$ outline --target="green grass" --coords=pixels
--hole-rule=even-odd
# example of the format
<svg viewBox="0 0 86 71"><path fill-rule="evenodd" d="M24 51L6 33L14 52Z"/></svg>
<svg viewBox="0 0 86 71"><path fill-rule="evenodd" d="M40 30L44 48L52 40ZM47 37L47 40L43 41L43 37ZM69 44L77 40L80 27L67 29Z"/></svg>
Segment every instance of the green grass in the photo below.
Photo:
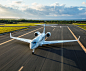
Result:
<svg viewBox="0 0 86 71"><path fill-rule="evenodd" d="M77 26L79 27L86 30L86 26Z"/></svg>
<svg viewBox="0 0 86 71"><path fill-rule="evenodd" d="M85 23L73 23L73 25L79 25L78 27L82 28L83 29L86 30L86 26L84 26L84 25L86 25ZM82 25L80 26L80 25ZM83 25L83 26L82 26Z"/></svg>
<svg viewBox="0 0 86 71"><path fill-rule="evenodd" d="M16 24L8 24L0 25L1 26L35 26L35 24L40 24L38 23L25 23L19 24L20 23Z"/></svg>
<svg viewBox="0 0 86 71"><path fill-rule="evenodd" d="M86 25L85 23L73 23L73 25Z"/></svg>
<svg viewBox="0 0 86 71"><path fill-rule="evenodd" d="M26 27L0 27L0 33L11 32L12 31L19 30L24 28L28 28ZM35 24L43 24L41 23L24 23L20 24L8 24L0 25L1 26L35 26Z"/></svg>
<svg viewBox="0 0 86 71"><path fill-rule="evenodd" d="M10 32L13 31L25 28L27 27L0 27L0 33Z"/></svg>

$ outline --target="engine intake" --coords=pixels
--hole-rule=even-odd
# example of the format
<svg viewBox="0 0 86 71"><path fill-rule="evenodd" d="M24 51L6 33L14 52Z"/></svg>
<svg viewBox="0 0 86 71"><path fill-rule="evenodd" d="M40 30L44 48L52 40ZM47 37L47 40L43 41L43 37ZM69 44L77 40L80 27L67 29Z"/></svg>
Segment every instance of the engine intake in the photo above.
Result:
<svg viewBox="0 0 86 71"><path fill-rule="evenodd" d="M34 35L37 36L41 33L39 32L35 32Z"/></svg>
<svg viewBox="0 0 86 71"><path fill-rule="evenodd" d="M47 37L50 37L51 35L50 31L49 33L48 31L46 34Z"/></svg>

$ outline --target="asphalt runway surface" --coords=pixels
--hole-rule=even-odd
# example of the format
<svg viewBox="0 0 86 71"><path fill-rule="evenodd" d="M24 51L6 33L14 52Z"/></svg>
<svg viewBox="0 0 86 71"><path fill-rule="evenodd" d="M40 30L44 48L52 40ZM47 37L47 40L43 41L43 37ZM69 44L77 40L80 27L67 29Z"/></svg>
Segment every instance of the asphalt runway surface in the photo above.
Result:
<svg viewBox="0 0 86 71"><path fill-rule="evenodd" d="M32 50L30 50L29 45L28 43L23 42L16 40L14 40L10 39L9 34L5 34L7 35L0 36L0 45L1 43L0 48L0 71L86 71L86 54L85 52L79 44L78 42L63 43L59 44L45 45L44 45L40 47L40 45L37 49L36 47L35 53L36 54L32 55ZM71 33L67 27L46 27L46 32L51 32L51 36L45 40L48 40L46 41L53 40L71 40L75 39L73 35ZM38 27L37 29L37 27L26 31L20 31L12 33L13 36L17 37L22 35L28 32L30 32L30 33L25 35L19 38L23 38L32 39L36 36L34 36L34 32L38 31L42 33L43 31L43 27ZM70 25L68 26L71 30L76 36L78 39L78 36L81 36L80 41L83 45L85 48L86 46L86 31L76 26L71 25L70 27ZM62 26L64 26L63 24ZM9 41L10 40L12 41Z"/></svg>

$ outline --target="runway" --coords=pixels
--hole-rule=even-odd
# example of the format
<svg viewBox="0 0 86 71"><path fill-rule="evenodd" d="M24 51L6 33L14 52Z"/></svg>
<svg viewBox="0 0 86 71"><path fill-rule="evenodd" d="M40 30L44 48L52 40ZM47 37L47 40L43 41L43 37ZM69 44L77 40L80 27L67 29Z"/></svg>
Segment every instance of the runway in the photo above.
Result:
<svg viewBox="0 0 86 71"><path fill-rule="evenodd" d="M9 34L5 34L7 35L0 36L0 71L86 71L86 54L85 52L78 42L65 43L49 45L44 45L40 47L40 46L35 50L35 54L33 56L32 54L32 50L30 50L29 45L28 43L23 42L16 40L14 40L10 39ZM73 33L74 33L77 38L80 36L81 38L80 37L80 42L82 43L85 48L86 46L86 31L76 26L70 25L60 25L63 26L69 26L67 27L46 27L46 32L51 32L51 36L45 40L48 40L46 41L53 40L71 40L75 39L73 35L71 33L68 28L69 27ZM36 28L38 27L25 31L19 31L12 33L13 36L23 38L32 39L36 36L34 36L34 32L38 31L42 33L43 32L43 28L41 25L40 27Z"/></svg>

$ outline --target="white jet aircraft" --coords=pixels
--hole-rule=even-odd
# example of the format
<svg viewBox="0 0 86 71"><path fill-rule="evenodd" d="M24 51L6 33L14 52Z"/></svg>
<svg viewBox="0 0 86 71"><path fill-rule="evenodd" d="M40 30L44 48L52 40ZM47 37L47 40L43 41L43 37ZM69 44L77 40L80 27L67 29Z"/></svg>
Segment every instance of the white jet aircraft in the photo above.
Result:
<svg viewBox="0 0 86 71"><path fill-rule="evenodd" d="M32 54L34 54L35 48L38 48L36 47L41 46L45 44L53 44L60 43L71 42L78 41L80 37L79 35L79 38L76 40L59 40L49 41L45 41L45 37L50 37L51 35L51 33L49 32L45 33L45 28L46 24L43 24L44 28L43 33L37 32L34 33L36 37L33 39L32 40L30 39L21 38L15 37L12 36L10 32L10 38L11 38L25 42L30 43L30 49L34 50L32 52ZM49 26L49 25L48 24L48 26ZM54 26L53 25L53 27L54 27ZM56 26L55 25L55 27L56 27Z"/></svg>

